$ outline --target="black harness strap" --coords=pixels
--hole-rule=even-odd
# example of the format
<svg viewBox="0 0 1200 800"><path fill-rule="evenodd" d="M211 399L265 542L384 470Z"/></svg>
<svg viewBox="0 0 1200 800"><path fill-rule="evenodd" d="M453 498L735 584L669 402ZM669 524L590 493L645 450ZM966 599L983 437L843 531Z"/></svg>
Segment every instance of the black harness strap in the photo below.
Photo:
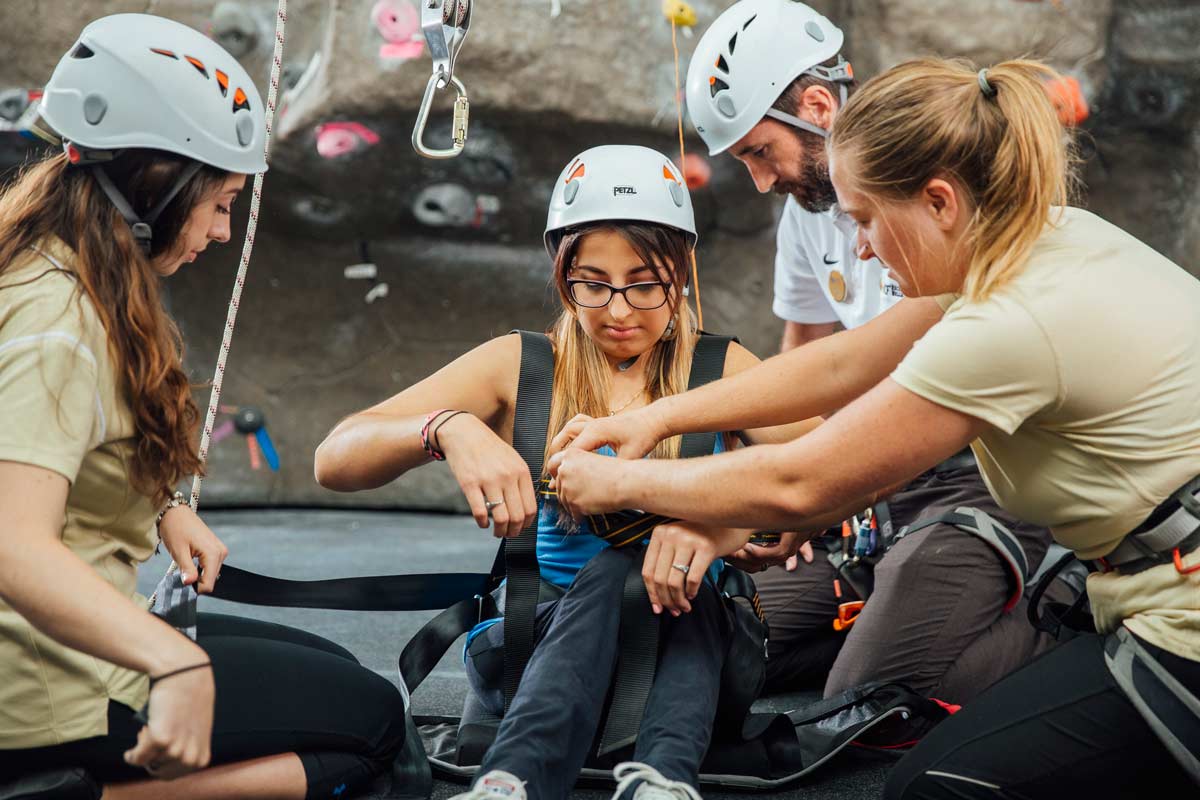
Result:
<svg viewBox="0 0 1200 800"><path fill-rule="evenodd" d="M504 654L504 707L507 712L535 645L535 613L539 593L540 573L536 554L537 518L516 537L502 544L507 582L505 601ZM543 334L520 331L522 349L512 446L528 465L532 481L536 484L541 478L549 423L554 371L554 354L549 339Z"/></svg>
<svg viewBox="0 0 1200 800"><path fill-rule="evenodd" d="M622 602L618 642L618 660L608 717L597 754L602 756L636 740L656 670L659 647L660 617L652 613L640 571L641 559L632 562L626 581ZM702 334L695 345L688 388L693 389L720 378L724 372L725 358L731 338ZM717 433L686 434L681 443L680 457L698 457L713 454Z"/></svg>

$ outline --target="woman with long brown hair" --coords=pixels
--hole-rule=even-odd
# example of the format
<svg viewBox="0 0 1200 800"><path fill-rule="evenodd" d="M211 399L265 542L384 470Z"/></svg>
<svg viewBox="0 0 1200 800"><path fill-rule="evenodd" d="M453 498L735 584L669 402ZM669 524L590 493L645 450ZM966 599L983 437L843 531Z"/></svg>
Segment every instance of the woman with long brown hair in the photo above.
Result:
<svg viewBox="0 0 1200 800"><path fill-rule="evenodd" d="M925 59L898 65L868 82L839 114L829 142L831 174L841 206L858 224L860 252L881 259L908 297L935 297L945 314L914 343L880 317L873 335L896 334L891 374L808 436L789 444L695 460L666 471L657 462L603 458L585 451L605 443L634 458L648 441L701 426L783 422L805 405L778 391L796 376L779 361L666 402L636 421L599 421L570 432L577 444L552 458L561 502L577 515L630 506L718 525L732 522L813 530L970 444L996 502L1025 521L1049 527L1056 540L1092 566L1086 589L1098 633L1080 635L994 685L929 734L893 771L884 794L889 798L1134 797L1149 790L1182 797L1200 781L1200 391L1200 281L1137 239L1089 212L1070 206L1073 151L1042 84L1059 76L1037 62L1011 61L979 72L959 62ZM844 451L862 455L849 463L836 456Z"/></svg>
<svg viewBox="0 0 1200 800"><path fill-rule="evenodd" d="M330 641L279 626L202 613L196 643L151 614L136 593L136 567L163 544L201 594L212 591L227 549L174 489L183 477L201 470L196 441L198 414L182 364L181 335L163 307L160 281L196 259L211 244L229 241L231 207L250 173L265 170L263 106L246 71L214 42L183 25L148 15L116 15L89 25L49 79L40 111L43 132L59 141L64 151L27 166L0 195L0 653L0 796L160 798L170 778L172 798L325 797L336 789L350 797L386 768L404 739L404 704L398 690Z"/></svg>
<svg viewBox="0 0 1200 800"><path fill-rule="evenodd" d="M538 642L508 711L503 712L503 619L482 622L468 636L465 666L473 691L486 709L505 718L467 797L556 798L568 795L593 741L615 666L620 598L631 560L624 550L613 550L584 523L576 528L563 519L552 495L536 495L528 466L512 445L522 353L520 336L494 338L392 398L342 421L317 450L316 473L321 485L345 492L375 488L437 457L447 460L481 529L493 523L496 537L515 537L536 518L538 564L550 598L538 604L536 620ZM545 239L563 309L548 333L555 360L548 435L574 419L618 415L686 389L698 335L686 297L695 229L690 199L678 170L664 155L640 146L603 146L579 154L555 183ZM731 552L746 543L751 531L676 523L655 529L649 551L670 547L678 556L670 567L680 609L664 624L660 658L631 763L618 766L619 790L641 798L694 798L698 769L710 739L729 625L711 580L704 580L715 547ZM733 342L722 372L729 375L756 363L754 356ZM750 441L777 441L810 427L804 423L792 430L747 432ZM662 442L651 455L670 461L680 455L679 437ZM697 553L706 567L694 569L687 551ZM717 453L731 444L719 435Z"/></svg>

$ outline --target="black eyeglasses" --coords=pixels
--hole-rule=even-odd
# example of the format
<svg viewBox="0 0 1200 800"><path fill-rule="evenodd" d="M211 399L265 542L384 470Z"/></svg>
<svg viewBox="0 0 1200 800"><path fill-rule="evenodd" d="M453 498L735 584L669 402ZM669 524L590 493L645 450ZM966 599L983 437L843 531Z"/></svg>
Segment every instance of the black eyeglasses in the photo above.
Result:
<svg viewBox="0 0 1200 800"><path fill-rule="evenodd" d="M604 282L580 279L567 279L568 291L572 299L580 306L588 308L601 308L607 306L616 294L622 295L629 307L640 310L654 310L664 305L668 298L667 284L662 282L645 282L630 284L620 288Z"/></svg>

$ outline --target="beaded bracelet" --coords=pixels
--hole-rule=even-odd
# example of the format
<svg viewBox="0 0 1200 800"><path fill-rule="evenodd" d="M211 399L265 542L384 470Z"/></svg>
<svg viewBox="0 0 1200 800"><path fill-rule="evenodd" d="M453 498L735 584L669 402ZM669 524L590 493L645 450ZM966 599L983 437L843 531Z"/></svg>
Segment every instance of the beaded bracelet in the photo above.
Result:
<svg viewBox="0 0 1200 800"><path fill-rule="evenodd" d="M421 444L426 453L435 460L440 461L445 460L445 455L431 444L430 439L430 425L439 416L451 410L452 409L441 409L432 412L425 417L420 431Z"/></svg>

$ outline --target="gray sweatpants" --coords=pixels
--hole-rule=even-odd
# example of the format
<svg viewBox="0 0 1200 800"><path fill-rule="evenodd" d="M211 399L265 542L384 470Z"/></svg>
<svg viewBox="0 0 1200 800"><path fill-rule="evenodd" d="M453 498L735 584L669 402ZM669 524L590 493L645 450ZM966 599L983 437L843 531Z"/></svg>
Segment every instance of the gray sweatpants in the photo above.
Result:
<svg viewBox="0 0 1200 800"><path fill-rule="evenodd" d="M920 693L961 704L1054 645L1054 640L1029 625L1024 599L1008 614L1002 610L1010 592L1006 569L993 549L982 540L949 525L938 524L903 539L876 565L874 591L849 632L834 632L832 625L840 601L856 599L851 590L839 601L834 592L835 570L817 545L813 564L801 563L794 573L775 567L754 576L770 628L768 690L824 686L825 697L874 679L901 681ZM1051 539L1047 530L1022 523L996 505L975 466L941 473L928 471L887 500L897 530L902 526L966 505L984 510L1008 527L1021 540L1032 570L1042 561Z"/></svg>

